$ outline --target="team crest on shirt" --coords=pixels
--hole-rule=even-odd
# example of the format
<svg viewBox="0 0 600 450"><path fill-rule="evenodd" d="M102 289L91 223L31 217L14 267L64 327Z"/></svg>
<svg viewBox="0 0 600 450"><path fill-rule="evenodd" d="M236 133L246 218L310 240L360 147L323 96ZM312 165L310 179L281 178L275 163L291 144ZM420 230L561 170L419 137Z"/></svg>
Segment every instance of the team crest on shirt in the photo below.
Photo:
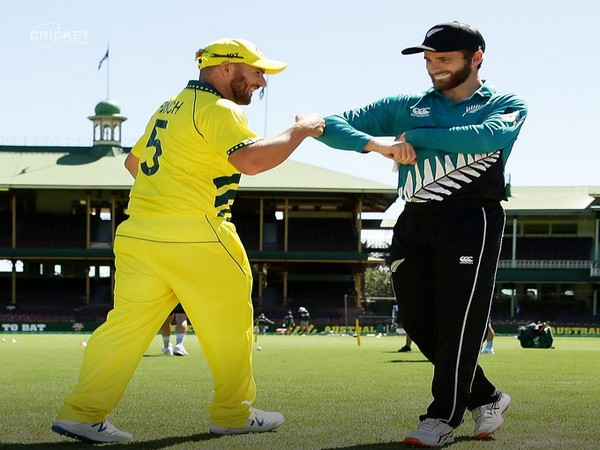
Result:
<svg viewBox="0 0 600 450"><path fill-rule="evenodd" d="M474 104L476 105L471 105L467 106L465 111L463 115L464 116L467 114L471 114L476 112L486 106L485 104Z"/></svg>

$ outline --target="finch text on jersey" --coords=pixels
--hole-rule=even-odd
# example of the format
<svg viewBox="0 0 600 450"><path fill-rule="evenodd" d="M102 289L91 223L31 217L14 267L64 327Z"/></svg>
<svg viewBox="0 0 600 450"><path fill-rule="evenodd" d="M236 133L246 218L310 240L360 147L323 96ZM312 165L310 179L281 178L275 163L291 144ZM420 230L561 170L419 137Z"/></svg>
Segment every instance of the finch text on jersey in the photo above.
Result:
<svg viewBox="0 0 600 450"><path fill-rule="evenodd" d="M159 109L158 113L169 114L176 114L182 106L183 106L184 102L174 100L171 100L164 102Z"/></svg>

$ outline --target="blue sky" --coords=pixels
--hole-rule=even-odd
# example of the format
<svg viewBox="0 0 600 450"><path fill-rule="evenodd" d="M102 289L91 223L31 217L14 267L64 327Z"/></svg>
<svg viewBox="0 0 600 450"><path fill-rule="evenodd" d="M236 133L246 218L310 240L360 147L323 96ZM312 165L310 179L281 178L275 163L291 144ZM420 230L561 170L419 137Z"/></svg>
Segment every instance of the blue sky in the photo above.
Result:
<svg viewBox="0 0 600 450"><path fill-rule="evenodd" d="M92 126L86 117L93 114L94 106L106 97L106 69L110 67L110 97L119 103L127 120L123 127L124 145L133 145L153 111L167 98L180 91L188 80L198 78L193 56L197 48L222 37L241 37L253 41L267 57L288 61L289 67L281 74L269 77L269 96L245 108L251 125L260 135L271 136L288 127L298 112L318 112L326 115L362 105L394 93L425 90L430 84L421 55L401 56L400 49L421 43L425 32L434 24L457 19L478 26L487 41L486 58L480 75L499 89L517 92L527 100L531 111L506 168L515 186L600 185L600 85L599 81L600 5L595 1L550 2L538 0L408 2L399 0L350 1L346 0L261 1L233 0L219 2L146 0L142 1L105 0L97 3L72 0L38 1L24 0L5 4L0 20L2 67L0 74L0 145L91 145ZM296 160L395 185L390 162L377 155L362 155L332 150L311 139L304 142L291 158ZM98 64L110 42L110 62L99 71Z"/></svg>

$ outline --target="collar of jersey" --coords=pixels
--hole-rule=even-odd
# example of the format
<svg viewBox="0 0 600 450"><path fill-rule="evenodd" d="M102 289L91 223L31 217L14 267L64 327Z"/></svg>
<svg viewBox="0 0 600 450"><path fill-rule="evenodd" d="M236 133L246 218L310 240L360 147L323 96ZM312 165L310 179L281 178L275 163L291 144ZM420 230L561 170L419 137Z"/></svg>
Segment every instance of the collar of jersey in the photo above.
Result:
<svg viewBox="0 0 600 450"><path fill-rule="evenodd" d="M495 91L493 87L484 80L483 79L483 84L478 90L474 92L471 98L476 95L483 97L491 97ZM441 92L433 87L432 87L425 91L423 95L428 95L435 94L440 96L445 97Z"/></svg>
<svg viewBox="0 0 600 450"><path fill-rule="evenodd" d="M224 98L218 90L212 85L208 83L196 80L190 80L185 88L200 90L202 91L211 93L219 97Z"/></svg>

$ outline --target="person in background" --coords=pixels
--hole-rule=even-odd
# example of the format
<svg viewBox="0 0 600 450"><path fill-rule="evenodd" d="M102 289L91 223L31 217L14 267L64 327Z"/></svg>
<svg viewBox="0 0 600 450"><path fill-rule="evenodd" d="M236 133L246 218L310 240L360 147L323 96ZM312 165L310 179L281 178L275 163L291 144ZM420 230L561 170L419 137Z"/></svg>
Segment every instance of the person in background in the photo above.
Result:
<svg viewBox="0 0 600 450"><path fill-rule="evenodd" d="M486 335L486 340L484 348L481 351L482 354L493 354L495 353L494 349L494 345L493 343L495 335L495 332L491 324L491 322L488 322L487 330Z"/></svg>
<svg viewBox="0 0 600 450"><path fill-rule="evenodd" d="M255 320L257 333L258 332L265 334L267 331L270 324L274 324L275 323L268 318L267 318L265 314L261 313Z"/></svg>
<svg viewBox="0 0 600 450"><path fill-rule="evenodd" d="M293 330L294 330L295 324L294 318L291 310L288 310L285 316L284 317L284 321L283 325L286 329L286 334L292 334Z"/></svg>
<svg viewBox="0 0 600 450"><path fill-rule="evenodd" d="M165 321L161 328L161 333L163 341L162 353L166 355L185 356L189 355L184 345L184 341L187 333L188 325L187 317L180 303L179 303ZM174 321L175 321L176 342L174 347L170 342L171 328Z"/></svg>
<svg viewBox="0 0 600 450"><path fill-rule="evenodd" d="M392 320L396 326L401 326L401 320L399 314L398 304L396 302L392 307ZM398 352L408 352L412 351L411 344L412 346L412 340L407 333L405 336L405 345L398 350Z"/></svg>
<svg viewBox="0 0 600 450"><path fill-rule="evenodd" d="M304 307L300 307L298 311L298 312L300 316L300 327L299 334L307 334L309 329L310 318L310 314L308 310Z"/></svg>
<svg viewBox="0 0 600 450"><path fill-rule="evenodd" d="M407 334L406 333L405 340L405 345L398 350L398 352L408 352L412 351L411 344L412 346L412 341L409 335Z"/></svg>

